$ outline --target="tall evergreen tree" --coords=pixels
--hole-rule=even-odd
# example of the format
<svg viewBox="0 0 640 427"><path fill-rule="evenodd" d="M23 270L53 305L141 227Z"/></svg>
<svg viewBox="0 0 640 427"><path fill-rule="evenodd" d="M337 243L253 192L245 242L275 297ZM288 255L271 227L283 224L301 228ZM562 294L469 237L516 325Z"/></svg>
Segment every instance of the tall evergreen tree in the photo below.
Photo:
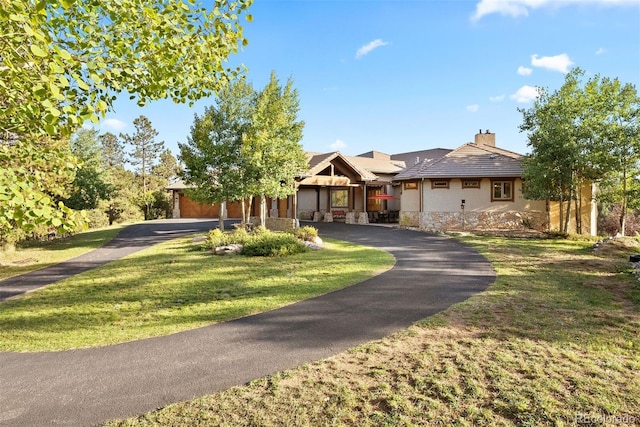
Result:
<svg viewBox="0 0 640 427"><path fill-rule="evenodd" d="M73 189L69 197L64 200L65 204L72 209L81 210L97 208L99 201L109 198L113 188L107 181L102 156L102 151L101 146L98 140L98 131L94 129L89 129L81 128L73 137L70 144L72 153L81 160L80 166L76 173L73 183Z"/></svg>
<svg viewBox="0 0 640 427"><path fill-rule="evenodd" d="M129 154L129 163L133 166L135 171L141 182L141 193L139 197L140 204L144 212L145 219L150 219L150 207L154 200L153 191L148 188L149 181L153 168L156 164L160 154L164 149L164 141L158 142L154 139L158 136L158 132L153 128L149 119L144 116L140 116L134 120L134 126L136 130L133 134L119 134L125 144L131 145L133 149Z"/></svg>
<svg viewBox="0 0 640 427"><path fill-rule="evenodd" d="M107 168L112 168L126 165L125 164L126 160L124 149L121 140L115 135L109 132L100 135L99 138L101 144L103 160Z"/></svg>

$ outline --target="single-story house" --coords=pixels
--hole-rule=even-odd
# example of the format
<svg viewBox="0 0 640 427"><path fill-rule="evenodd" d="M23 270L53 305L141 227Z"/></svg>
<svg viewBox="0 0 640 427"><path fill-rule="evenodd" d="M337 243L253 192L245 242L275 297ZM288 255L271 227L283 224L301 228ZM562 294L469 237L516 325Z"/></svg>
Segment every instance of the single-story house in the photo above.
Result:
<svg viewBox="0 0 640 427"><path fill-rule="evenodd" d="M496 146L494 133L479 131L474 140L453 150L439 148L391 155L374 151L355 156L347 156L339 152L323 153L308 153L308 170L296 179L296 194L281 200L267 199L268 216L273 217L312 220L336 220L357 223L376 221L398 222L423 229L559 229L559 203L525 199L523 193L523 156ZM201 205L191 200L184 194L185 184L178 182L166 188L173 192L173 217L218 217L221 205ZM596 211L592 185L582 189L582 210L580 214L583 232L596 235ZM240 218L242 209L240 202L225 203L226 218ZM259 203L255 202L250 215L257 216ZM575 232L575 218L569 224Z"/></svg>
<svg viewBox="0 0 640 427"><path fill-rule="evenodd" d="M462 145L434 161L426 160L412 166L397 175L394 180L402 184L400 220L402 224L427 229L443 230L460 229L524 229L529 228L539 230L559 229L559 203L540 200L525 199L523 192L523 155L496 147L494 132L476 133L474 142ZM593 188L589 186L584 189L581 217L583 232L596 235L596 206L593 200ZM569 225L575 232L575 219Z"/></svg>

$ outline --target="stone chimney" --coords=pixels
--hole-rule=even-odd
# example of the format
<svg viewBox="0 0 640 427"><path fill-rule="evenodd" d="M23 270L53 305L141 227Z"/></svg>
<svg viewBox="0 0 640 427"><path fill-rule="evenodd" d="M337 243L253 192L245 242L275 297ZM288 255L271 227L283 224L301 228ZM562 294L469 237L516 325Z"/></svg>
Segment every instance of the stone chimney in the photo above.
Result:
<svg viewBox="0 0 640 427"><path fill-rule="evenodd" d="M494 147L496 146L495 141L495 133L490 133L489 129L487 130L483 133L481 129L480 129L478 134L475 135L475 144L480 145L480 144Z"/></svg>

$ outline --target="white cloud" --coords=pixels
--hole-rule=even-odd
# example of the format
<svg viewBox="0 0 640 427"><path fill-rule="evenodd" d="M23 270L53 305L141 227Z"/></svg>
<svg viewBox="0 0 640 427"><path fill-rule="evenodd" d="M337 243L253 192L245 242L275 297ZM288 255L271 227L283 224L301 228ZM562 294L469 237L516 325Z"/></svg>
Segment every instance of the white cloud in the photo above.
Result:
<svg viewBox="0 0 640 427"><path fill-rule="evenodd" d="M473 105L469 105L466 107L467 111L475 113L476 112L479 110L479 105L477 104L471 104Z"/></svg>
<svg viewBox="0 0 640 427"><path fill-rule="evenodd" d="M531 65L537 67L544 68L549 70L562 72L566 74L569 70L569 67L575 63L570 60L569 56L564 53L554 56L547 56L539 58L537 54L531 55Z"/></svg>
<svg viewBox="0 0 640 427"><path fill-rule="evenodd" d="M341 140L339 139L338 138L335 142L330 145L331 149L335 151L339 151L342 149L346 148L347 145Z"/></svg>
<svg viewBox="0 0 640 427"><path fill-rule="evenodd" d="M476 9L471 18L472 21L477 21L485 16L496 13L505 16L517 17L522 16L528 16L530 11L538 8L549 7L556 8L573 4L579 4L583 5L587 3L603 5L629 5L633 6L638 4L638 0L564 0L560 1L556 0L480 0L476 5Z"/></svg>
<svg viewBox="0 0 640 427"><path fill-rule="evenodd" d="M536 87L532 87L527 85L524 85L513 94L509 97L519 103L527 103L532 101L536 99L539 95L539 91Z"/></svg>
<svg viewBox="0 0 640 427"><path fill-rule="evenodd" d="M389 43L384 41L380 39L376 39L358 49L355 56L356 59L359 59L366 55L372 51L380 47L388 45Z"/></svg>
<svg viewBox="0 0 640 427"><path fill-rule="evenodd" d="M500 102L504 100L505 96L504 94L500 94L502 95L492 96L494 97L489 97L489 100L492 102Z"/></svg>
<svg viewBox="0 0 640 427"><path fill-rule="evenodd" d="M108 118L110 119L106 119L101 122L101 127L107 128L111 129L115 131L120 131L124 130L127 126L128 125L124 122L120 120L112 118Z"/></svg>
<svg viewBox="0 0 640 427"><path fill-rule="evenodd" d="M604 48L600 48L594 53L597 55L601 55L605 53L606 53L606 50Z"/></svg>
<svg viewBox="0 0 640 427"><path fill-rule="evenodd" d="M533 70L530 68L522 66L519 66L517 70L518 75L527 76L531 75Z"/></svg>

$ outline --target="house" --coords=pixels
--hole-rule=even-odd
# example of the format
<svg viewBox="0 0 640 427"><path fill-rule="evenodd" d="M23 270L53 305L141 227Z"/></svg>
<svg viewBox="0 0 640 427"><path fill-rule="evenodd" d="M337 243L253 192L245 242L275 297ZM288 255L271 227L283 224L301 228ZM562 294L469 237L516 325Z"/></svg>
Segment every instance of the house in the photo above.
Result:
<svg viewBox="0 0 640 427"><path fill-rule="evenodd" d="M393 184L393 178L406 168L405 161L394 160L388 155L381 153L371 153L361 156L347 156L337 152L330 153L307 153L309 169L296 180L297 193L285 199L266 199L270 217L292 218L306 220L323 219L330 213L332 219L354 222L365 212L388 210L399 212L399 188ZM218 217L222 205L201 205L189 199L184 190L188 187L183 182L179 181L167 187L173 194L173 218L202 217ZM241 203L225 203L228 218L241 218ZM250 215L257 216L258 203L254 203ZM393 197L389 200L375 199L379 195L388 195Z"/></svg>
<svg viewBox="0 0 640 427"><path fill-rule="evenodd" d="M339 152L323 153L308 153L308 170L296 179L296 193L284 199L267 199L268 215L273 218L288 218L296 220L335 220L353 223L364 223L375 221L394 222L430 230L495 229L510 230L533 229L540 230L559 229L559 203L525 199L523 191L523 156L496 146L495 133L479 131L474 140L453 150L439 148L391 155L373 151L354 156L347 156ZM217 217L222 207L218 205L200 205L192 201L184 194L185 183L179 182L166 188L173 192L174 217ZM571 219L570 228L576 232L575 222L581 223L582 231L594 235L596 231L596 209L591 185L582 189L581 215ZM240 218L242 210L241 202L225 203L226 218ZM249 215L257 217L259 203L255 202Z"/></svg>
<svg viewBox="0 0 640 427"><path fill-rule="evenodd" d="M402 184L400 220L402 224L431 230L492 229L533 229L540 230L559 229L558 203L525 199L523 192L523 155L496 147L495 134L488 131L476 133L474 142L465 144L435 160L423 160L395 176L394 180ZM590 186L583 191L582 211L580 215L583 230L595 235L596 209Z"/></svg>

